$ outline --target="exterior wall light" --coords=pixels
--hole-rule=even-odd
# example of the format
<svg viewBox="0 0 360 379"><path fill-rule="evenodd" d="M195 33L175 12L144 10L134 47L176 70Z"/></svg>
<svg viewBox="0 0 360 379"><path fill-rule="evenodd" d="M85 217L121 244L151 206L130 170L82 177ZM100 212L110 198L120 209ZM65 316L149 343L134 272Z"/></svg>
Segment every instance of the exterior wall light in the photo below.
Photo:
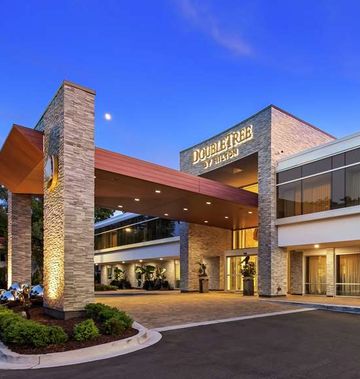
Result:
<svg viewBox="0 0 360 379"><path fill-rule="evenodd" d="M207 219L206 221L205 219L204 223L208 223Z"/></svg>
<svg viewBox="0 0 360 379"><path fill-rule="evenodd" d="M164 216L169 216L169 214L168 213L164 213Z"/></svg>
<svg viewBox="0 0 360 379"><path fill-rule="evenodd" d="M58 157L54 155L50 155L47 159L44 169L44 177L47 188L47 189L52 190L56 186L58 179Z"/></svg>
<svg viewBox="0 0 360 379"><path fill-rule="evenodd" d="M160 194L161 192L161 190L157 190L159 189L155 190L155 193Z"/></svg>
<svg viewBox="0 0 360 379"><path fill-rule="evenodd" d="M212 203L209 201L206 202L207 205L211 205Z"/></svg>

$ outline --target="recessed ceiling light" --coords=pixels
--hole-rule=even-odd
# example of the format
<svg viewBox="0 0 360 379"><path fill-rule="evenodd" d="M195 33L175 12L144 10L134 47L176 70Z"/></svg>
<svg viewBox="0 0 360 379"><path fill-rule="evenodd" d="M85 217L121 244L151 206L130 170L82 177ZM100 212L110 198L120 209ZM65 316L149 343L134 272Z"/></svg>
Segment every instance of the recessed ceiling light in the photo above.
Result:
<svg viewBox="0 0 360 379"><path fill-rule="evenodd" d="M122 261L122 264L125 264L125 261Z"/></svg>
<svg viewBox="0 0 360 379"><path fill-rule="evenodd" d="M227 216L225 216L225 219L229 219L229 217Z"/></svg>
<svg viewBox="0 0 360 379"><path fill-rule="evenodd" d="M164 258L160 258L161 262L163 259Z"/></svg>
<svg viewBox="0 0 360 379"><path fill-rule="evenodd" d="M243 169L239 168L234 168L233 170L233 174L235 174L243 172Z"/></svg>
<svg viewBox="0 0 360 379"><path fill-rule="evenodd" d="M123 208L123 205L118 205L118 208Z"/></svg>
<svg viewBox="0 0 360 379"><path fill-rule="evenodd" d="M164 213L164 216L168 216L169 214L168 213Z"/></svg>
<svg viewBox="0 0 360 379"><path fill-rule="evenodd" d="M112 117L110 113L105 113L104 117L105 119L105 120L109 121L113 118Z"/></svg>
<svg viewBox="0 0 360 379"><path fill-rule="evenodd" d="M141 259L138 261L141 263L144 261Z"/></svg>
<svg viewBox="0 0 360 379"><path fill-rule="evenodd" d="M138 198L134 198L134 201L139 202L141 200Z"/></svg>
<svg viewBox="0 0 360 379"><path fill-rule="evenodd" d="M314 247L315 248L319 248L320 247L319 244L315 244Z"/></svg>
<svg viewBox="0 0 360 379"><path fill-rule="evenodd" d="M158 189L154 191L156 192L154 193L160 194L161 192L162 191Z"/></svg>
<svg viewBox="0 0 360 379"><path fill-rule="evenodd" d="M131 232L131 228L127 227L129 228L125 228L126 233L127 232Z"/></svg>
<svg viewBox="0 0 360 379"><path fill-rule="evenodd" d="M207 219L206 221L205 219L204 223L208 223Z"/></svg>
<svg viewBox="0 0 360 379"><path fill-rule="evenodd" d="M211 205L212 203L209 201L206 202L207 205Z"/></svg>
<svg viewBox="0 0 360 379"><path fill-rule="evenodd" d="M248 214L253 214L253 212L252 211L248 211Z"/></svg>
<svg viewBox="0 0 360 379"><path fill-rule="evenodd" d="M188 211L188 208L183 208L184 211Z"/></svg>

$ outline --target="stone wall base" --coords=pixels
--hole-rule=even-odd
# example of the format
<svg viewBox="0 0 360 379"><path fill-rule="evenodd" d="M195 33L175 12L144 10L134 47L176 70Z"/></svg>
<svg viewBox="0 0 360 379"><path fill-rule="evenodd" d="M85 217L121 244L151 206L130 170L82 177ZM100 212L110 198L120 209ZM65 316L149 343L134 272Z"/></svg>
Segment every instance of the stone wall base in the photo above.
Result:
<svg viewBox="0 0 360 379"><path fill-rule="evenodd" d="M66 320L70 319L75 318L81 317L85 315L85 311L84 310L78 311L66 311L58 310L46 307L43 307L44 313L45 314L57 319Z"/></svg>

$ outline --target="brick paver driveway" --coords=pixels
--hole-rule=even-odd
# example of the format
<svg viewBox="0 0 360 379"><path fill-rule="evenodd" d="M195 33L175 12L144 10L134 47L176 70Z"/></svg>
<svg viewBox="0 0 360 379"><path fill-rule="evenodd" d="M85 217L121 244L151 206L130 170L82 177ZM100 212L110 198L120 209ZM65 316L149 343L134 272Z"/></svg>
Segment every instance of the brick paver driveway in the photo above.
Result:
<svg viewBox="0 0 360 379"><path fill-rule="evenodd" d="M194 293L181 293L177 291L165 292L152 292L149 294L142 294L138 292L130 291L125 292L117 291L119 292L108 294L96 294L96 301L110 305L126 311L137 321L149 328L154 328L205 321L267 313L298 309L297 306L288 304L272 303L260 300L256 297L248 298L236 293L212 292L206 294Z"/></svg>

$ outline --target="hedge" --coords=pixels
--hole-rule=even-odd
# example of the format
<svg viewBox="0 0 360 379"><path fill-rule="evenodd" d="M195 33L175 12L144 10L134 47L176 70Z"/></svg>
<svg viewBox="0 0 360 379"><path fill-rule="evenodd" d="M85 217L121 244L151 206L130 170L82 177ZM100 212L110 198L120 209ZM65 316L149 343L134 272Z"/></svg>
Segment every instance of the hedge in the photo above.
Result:
<svg viewBox="0 0 360 379"><path fill-rule="evenodd" d="M57 344L64 343L68 340L68 336L62 328L58 326L47 326L32 320L27 320L20 315L4 307L0 307L0 338L6 343L36 347L43 347L52 344Z"/></svg>

